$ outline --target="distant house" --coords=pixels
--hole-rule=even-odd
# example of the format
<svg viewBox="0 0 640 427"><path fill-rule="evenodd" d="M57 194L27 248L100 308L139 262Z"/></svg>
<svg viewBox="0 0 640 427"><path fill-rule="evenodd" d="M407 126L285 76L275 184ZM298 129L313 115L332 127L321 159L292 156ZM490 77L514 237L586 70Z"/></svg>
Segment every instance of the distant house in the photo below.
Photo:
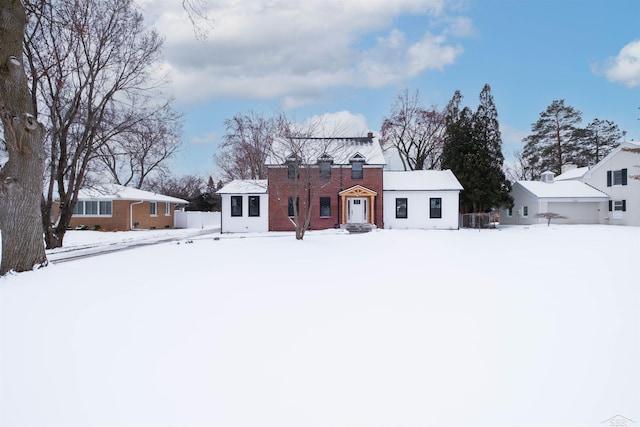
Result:
<svg viewBox="0 0 640 427"><path fill-rule="evenodd" d="M459 229L459 194L463 187L450 170L422 170L420 171L384 171L383 176L384 212L384 228L393 229Z"/></svg>
<svg viewBox="0 0 640 427"><path fill-rule="evenodd" d="M310 212L310 229L323 229L353 225L382 228L383 224L383 169L385 161L382 149L370 132L367 137L310 138L293 138L289 141L275 140L268 162L269 231L293 231L294 204L303 217Z"/></svg>
<svg viewBox="0 0 640 427"><path fill-rule="evenodd" d="M75 228L85 226L91 229L99 229L107 231L120 231L138 229L170 228L174 227L174 212L177 206L188 204L188 201L143 190L112 184L91 188L87 188L80 190L77 202L70 223L71 228Z"/></svg>
<svg viewBox="0 0 640 427"><path fill-rule="evenodd" d="M601 224L623 225L640 226L640 180L632 178L640 173L640 154L625 151L629 149L640 149L640 142L623 142L582 176L583 182L609 195L608 205L600 211L599 219Z"/></svg>
<svg viewBox="0 0 640 427"><path fill-rule="evenodd" d="M601 211L605 210L609 199L608 195L578 180L571 180L555 181L553 172L543 172L540 181L518 181L514 183L510 193L514 200L514 207L500 211L500 224L534 224L546 222L544 218L537 217L538 214L553 213L566 217L562 219L557 219L553 222L568 224L598 224Z"/></svg>
<svg viewBox="0 0 640 427"><path fill-rule="evenodd" d="M222 200L221 233L242 232L261 232L268 231L268 227L269 199L267 195L267 180L234 180L216 192L221 195Z"/></svg>

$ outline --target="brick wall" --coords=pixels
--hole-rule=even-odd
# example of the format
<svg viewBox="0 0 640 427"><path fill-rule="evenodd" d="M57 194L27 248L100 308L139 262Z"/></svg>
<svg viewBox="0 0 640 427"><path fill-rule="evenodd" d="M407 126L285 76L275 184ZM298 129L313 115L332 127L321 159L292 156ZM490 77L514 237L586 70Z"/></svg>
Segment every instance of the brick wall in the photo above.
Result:
<svg viewBox="0 0 640 427"><path fill-rule="evenodd" d="M70 227L73 229L80 225L86 225L90 230L99 225L101 230L108 231L125 231L130 230L130 205L135 201L115 200L112 203L112 214L110 217L106 216L75 216L71 218ZM139 229L147 229L154 228L158 229L167 228L173 228L174 224L174 205L170 206L170 216L165 215L165 202L157 202L156 216L150 216L150 202L144 202L142 203L133 205L133 221L140 223L134 228Z"/></svg>
<svg viewBox="0 0 640 427"><path fill-rule="evenodd" d="M312 200L310 202L308 192L300 192L299 206L302 216L311 205L311 218L310 229L323 229L332 228L340 225L342 208L339 193L353 186L359 185L374 191L378 194L375 201L375 224L381 229L383 225L383 206L382 167L363 167L363 179L351 179L351 165L332 166L330 179L322 179L318 177L318 168L313 168L311 181L314 188ZM295 230L287 215L288 207L288 197L295 196L291 183L295 180L290 180L287 176L287 167L270 167L269 172L269 231L290 231ZM330 197L330 217L320 218L320 197ZM301 171L301 178L305 172Z"/></svg>

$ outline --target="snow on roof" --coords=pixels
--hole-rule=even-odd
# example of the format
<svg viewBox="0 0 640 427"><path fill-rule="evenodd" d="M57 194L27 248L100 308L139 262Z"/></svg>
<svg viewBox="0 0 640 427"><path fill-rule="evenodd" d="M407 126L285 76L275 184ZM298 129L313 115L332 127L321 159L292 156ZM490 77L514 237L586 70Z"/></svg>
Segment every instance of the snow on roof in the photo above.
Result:
<svg viewBox="0 0 640 427"><path fill-rule="evenodd" d="M582 178L589 169L589 167L579 167L581 168L576 168L565 172L558 176L554 178L556 182L557 181L572 180L576 180Z"/></svg>
<svg viewBox="0 0 640 427"><path fill-rule="evenodd" d="M233 180L216 192L219 194L263 194L267 193L267 186L268 188L267 180Z"/></svg>
<svg viewBox="0 0 640 427"><path fill-rule="evenodd" d="M430 170L408 171L383 171L383 190L387 191L396 191L455 190L463 190L462 186L455 176L452 171L448 170Z"/></svg>
<svg viewBox="0 0 640 427"><path fill-rule="evenodd" d="M380 144L371 137L344 137L328 138L322 137L320 138L312 138L274 139L271 153L266 161L266 165L281 165L285 163L287 158L295 155L302 157L302 161L309 164L315 163L322 157L328 157L336 164L349 164L353 158L359 156L363 158L366 164L375 165L382 165L386 163Z"/></svg>
<svg viewBox="0 0 640 427"><path fill-rule="evenodd" d="M640 149L640 141L624 141L615 148L606 156L602 159L587 172L591 175L595 171L607 163L610 159L618 154L621 150L626 149Z"/></svg>
<svg viewBox="0 0 640 427"><path fill-rule="evenodd" d="M185 200L152 192L115 184L105 184L94 187L80 189L78 197L79 200L123 200L150 201L183 204L188 204L189 202Z"/></svg>
<svg viewBox="0 0 640 427"><path fill-rule="evenodd" d="M563 181L548 182L534 181L520 181L516 182L528 191L539 198L581 198L608 199L608 195L580 181L569 180Z"/></svg>

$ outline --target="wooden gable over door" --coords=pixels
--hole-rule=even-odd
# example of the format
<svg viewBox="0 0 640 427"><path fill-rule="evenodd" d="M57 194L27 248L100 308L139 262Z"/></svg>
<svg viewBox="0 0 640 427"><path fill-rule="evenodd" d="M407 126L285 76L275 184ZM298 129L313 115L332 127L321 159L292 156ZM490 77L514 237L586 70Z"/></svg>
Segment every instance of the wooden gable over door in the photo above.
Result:
<svg viewBox="0 0 640 427"><path fill-rule="evenodd" d="M347 208L348 204L346 199L355 198L362 198L366 199L369 206L367 214L367 222L371 224L375 224L375 199L377 195L377 192L362 186L356 185L340 192L339 195L341 198L341 223L346 225L348 215Z"/></svg>

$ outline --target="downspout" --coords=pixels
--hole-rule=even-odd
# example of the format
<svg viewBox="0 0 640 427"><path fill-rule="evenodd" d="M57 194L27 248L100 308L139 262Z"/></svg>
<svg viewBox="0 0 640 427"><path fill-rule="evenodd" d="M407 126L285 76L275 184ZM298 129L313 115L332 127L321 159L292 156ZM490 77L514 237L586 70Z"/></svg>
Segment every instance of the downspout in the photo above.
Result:
<svg viewBox="0 0 640 427"><path fill-rule="evenodd" d="M130 206L130 230L132 230L134 229L133 222L133 206L138 204L142 204L144 201L141 200L141 201L131 203Z"/></svg>

